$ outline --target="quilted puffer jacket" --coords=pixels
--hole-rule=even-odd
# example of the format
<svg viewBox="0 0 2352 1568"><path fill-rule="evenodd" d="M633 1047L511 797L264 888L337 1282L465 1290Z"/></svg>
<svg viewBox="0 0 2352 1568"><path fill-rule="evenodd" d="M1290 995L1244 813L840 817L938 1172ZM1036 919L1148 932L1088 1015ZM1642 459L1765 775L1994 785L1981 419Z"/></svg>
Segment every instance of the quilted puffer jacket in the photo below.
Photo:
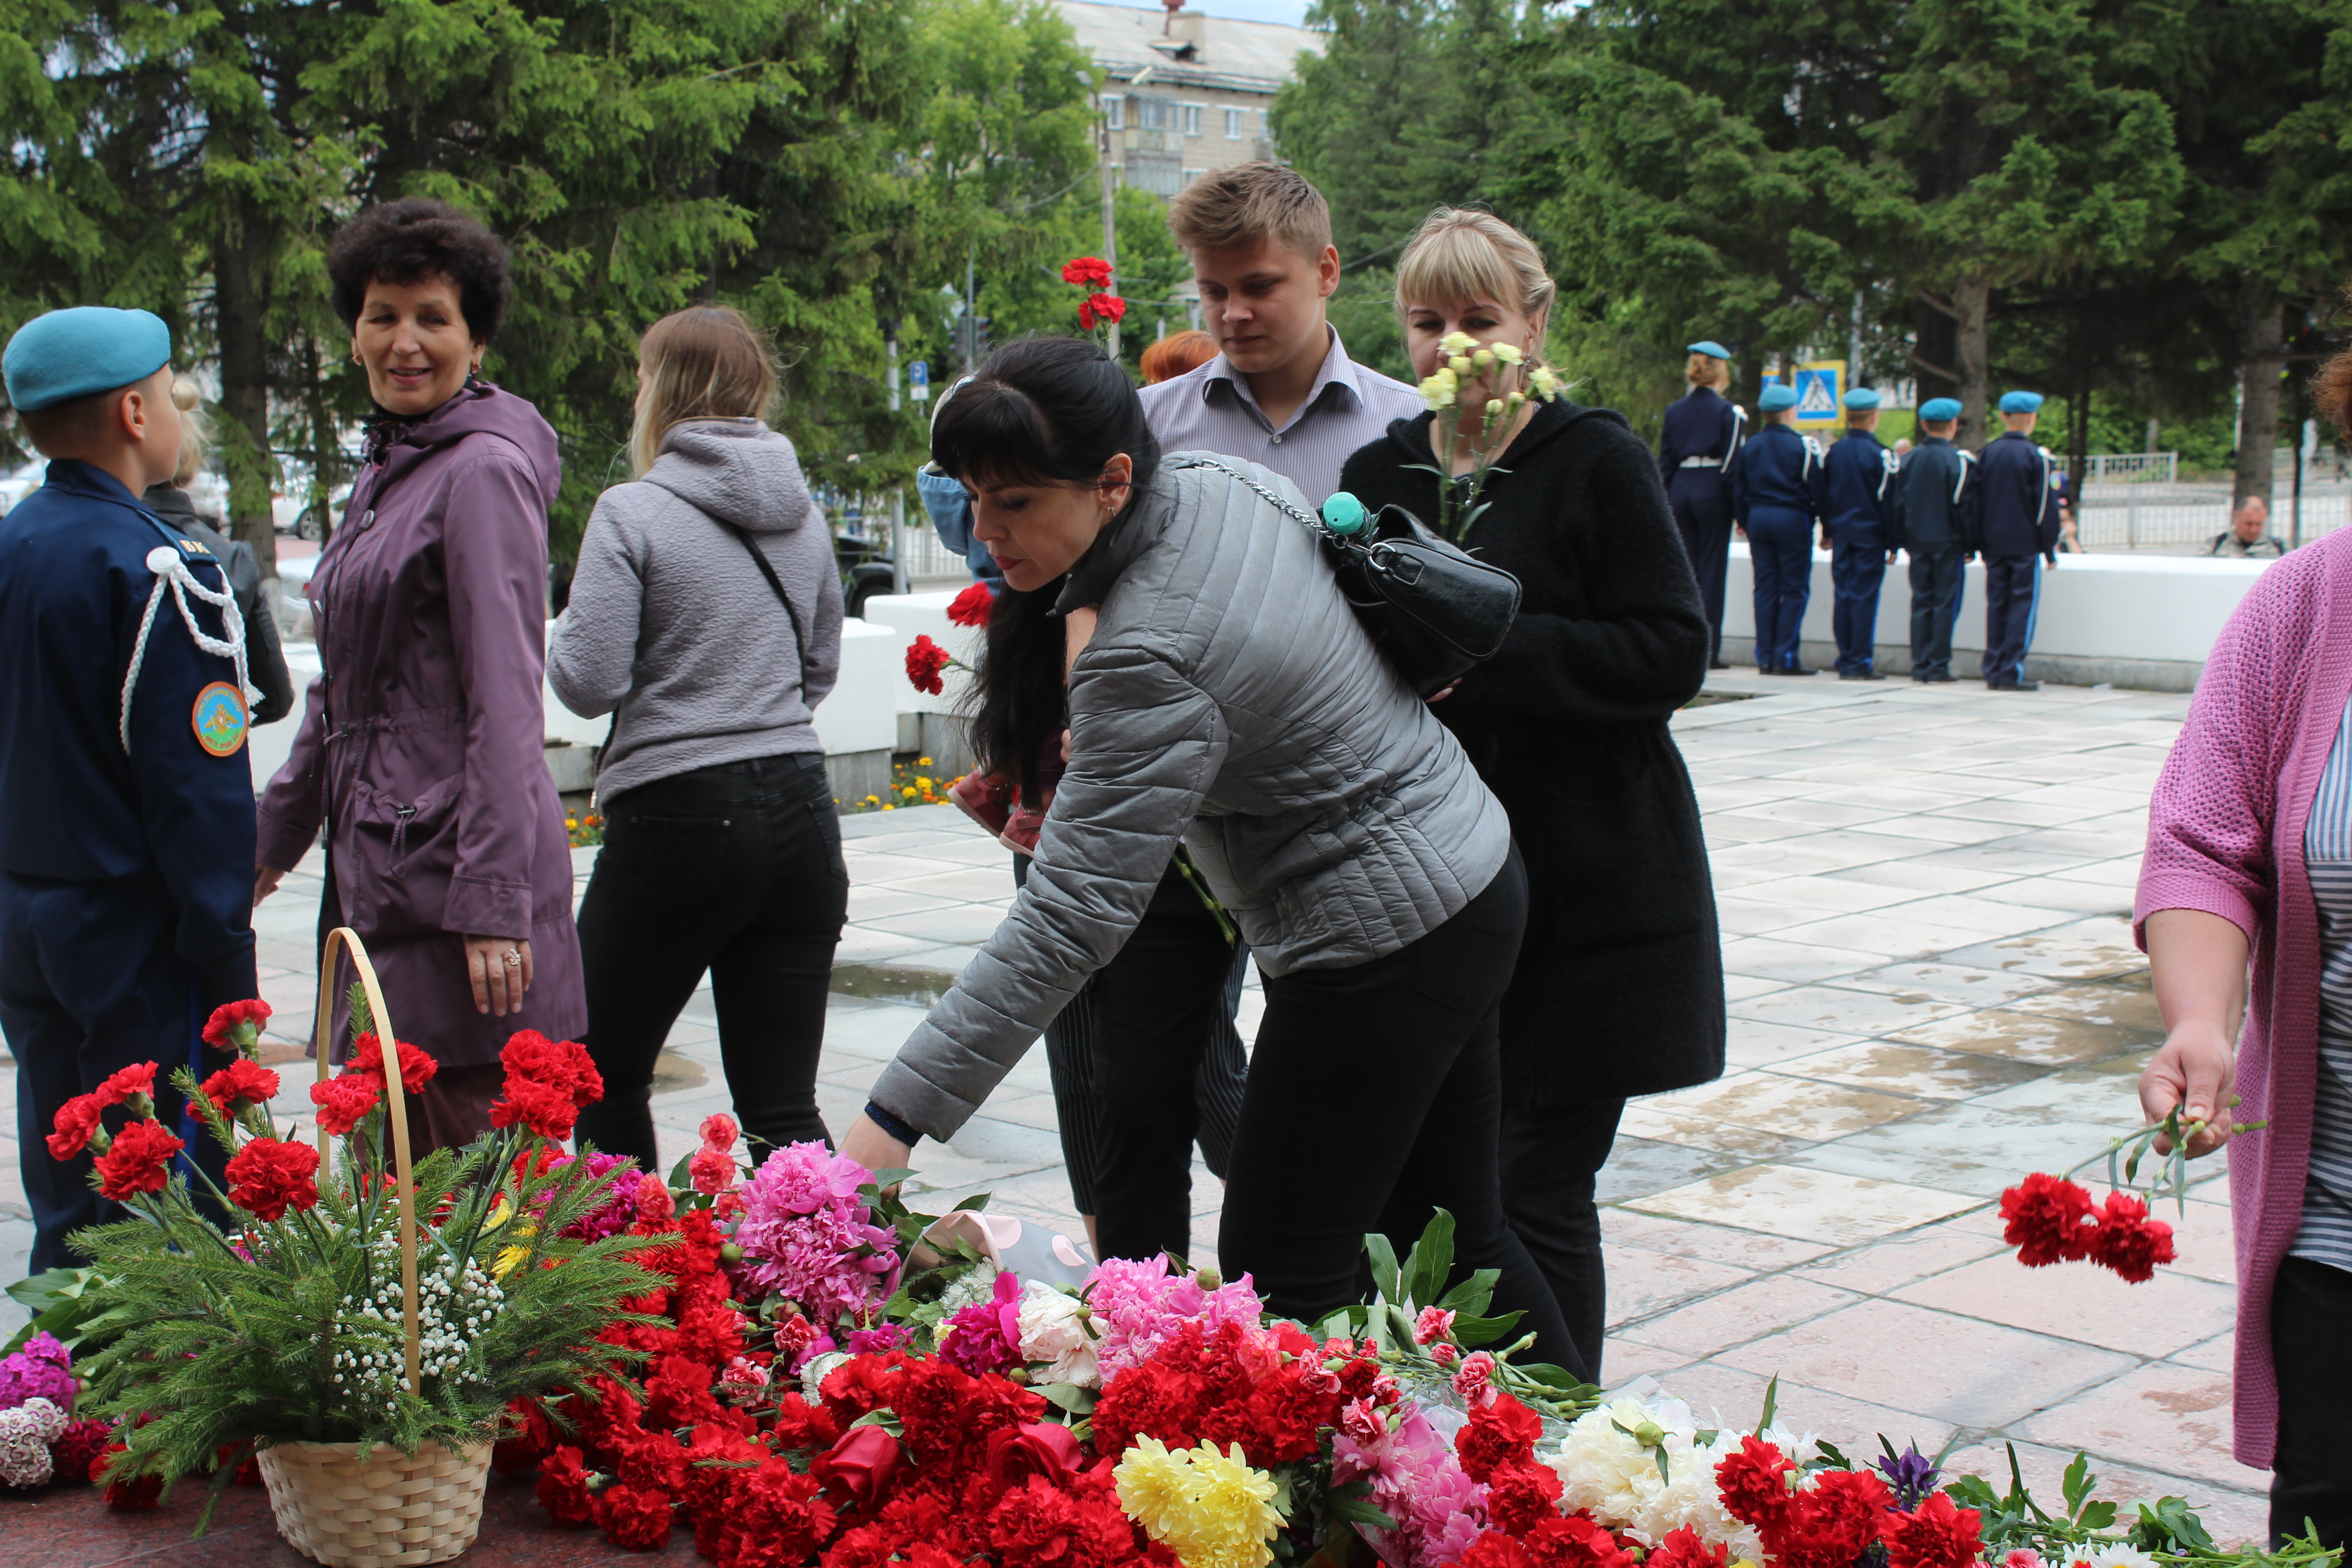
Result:
<svg viewBox="0 0 2352 1568"><path fill-rule="evenodd" d="M1508 820L1454 740L1381 657L1347 606L1315 537L1227 473L1171 453L1129 510L1097 539L1060 596L1063 608L1099 605L1098 626L1069 678L1071 752L1024 888L1004 921L879 1078L870 1098L881 1110L935 1139L953 1135L1087 979L1128 941L1181 838L1268 974L1355 965L1398 952L1440 926L1484 890L1509 855ZM1262 466L1215 458L1296 503L1296 487Z"/></svg>

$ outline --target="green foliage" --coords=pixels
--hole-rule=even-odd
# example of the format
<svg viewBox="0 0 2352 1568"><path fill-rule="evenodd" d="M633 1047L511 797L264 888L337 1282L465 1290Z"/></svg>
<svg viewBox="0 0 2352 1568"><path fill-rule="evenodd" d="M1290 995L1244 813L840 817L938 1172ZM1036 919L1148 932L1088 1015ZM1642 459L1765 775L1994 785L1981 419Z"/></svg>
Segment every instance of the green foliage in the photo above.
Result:
<svg viewBox="0 0 2352 1568"><path fill-rule="evenodd" d="M417 1192L447 1194L431 1224L419 1215L417 1270L425 1323L441 1320L448 1333L415 1389L406 1387L395 1186L364 1163L345 1163L315 1206L226 1234L195 1205L184 1175L141 1205L144 1215L76 1234L107 1301L132 1310L137 1319L98 1352L77 1358L77 1372L89 1380L83 1412L106 1419L153 1418L128 1431L117 1474L170 1477L213 1472L218 1485L254 1446L289 1440L382 1442L413 1454L427 1439L458 1446L496 1437L509 1401L582 1385L596 1374L622 1378L635 1353L596 1338L612 1322L635 1321L619 1303L659 1286L659 1279L626 1258L668 1240L623 1234L590 1243L566 1239L559 1233L609 1199L614 1173L593 1179L580 1160L521 1179L513 1169L529 1134L510 1129L463 1151L436 1151L415 1167ZM215 1455L236 1450L216 1471Z"/></svg>

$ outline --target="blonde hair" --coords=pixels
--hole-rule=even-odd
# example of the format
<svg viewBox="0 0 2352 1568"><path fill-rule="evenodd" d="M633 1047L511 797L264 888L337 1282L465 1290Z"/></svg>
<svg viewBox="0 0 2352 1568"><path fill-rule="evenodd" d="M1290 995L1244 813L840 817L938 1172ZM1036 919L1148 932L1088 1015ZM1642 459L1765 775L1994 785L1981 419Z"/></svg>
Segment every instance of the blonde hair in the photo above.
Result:
<svg viewBox="0 0 2352 1568"><path fill-rule="evenodd" d="M641 477L653 467L667 434L678 423L699 418L766 418L776 395L777 374L771 341L738 311L724 306L697 305L664 316L645 332L640 343L639 363L647 381L632 432L630 454L634 474Z"/></svg>
<svg viewBox="0 0 2352 1568"><path fill-rule="evenodd" d="M181 416L181 439L178 460L172 482L174 489L187 489L204 469L212 449L210 417L203 410L204 398L201 387L191 377L175 377L171 389L172 401Z"/></svg>
<svg viewBox="0 0 2352 1568"><path fill-rule="evenodd" d="M1412 300L1444 300L1460 303L1486 299L1514 308L1532 322L1548 315L1557 289L1537 246L1521 232L1490 213L1439 206L1423 221L1406 246L1396 271L1395 307L1402 324ZM1530 363L1540 361L1540 342L1530 352Z"/></svg>
<svg viewBox="0 0 2352 1568"><path fill-rule="evenodd" d="M1170 230L1185 251L1225 249L1271 239L1313 262L1333 243L1328 203L1316 187L1289 167L1255 161L1209 173L1193 180L1172 199L1168 216Z"/></svg>
<svg viewBox="0 0 2352 1568"><path fill-rule="evenodd" d="M1730 374L1726 362L1712 355L1695 352L1689 355L1685 370L1686 382L1693 386L1706 384L1719 392L1727 390L1730 383Z"/></svg>

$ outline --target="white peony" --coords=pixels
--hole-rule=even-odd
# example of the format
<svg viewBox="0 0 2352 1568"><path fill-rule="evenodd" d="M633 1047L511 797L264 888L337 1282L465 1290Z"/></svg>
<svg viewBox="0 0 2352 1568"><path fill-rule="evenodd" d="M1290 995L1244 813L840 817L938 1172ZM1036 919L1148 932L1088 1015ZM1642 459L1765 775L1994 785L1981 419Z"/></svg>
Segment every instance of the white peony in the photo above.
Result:
<svg viewBox="0 0 2352 1568"><path fill-rule="evenodd" d="M1069 1384L1085 1388L1097 1388L1100 1384L1096 1346L1098 1336L1093 1331L1087 1310L1079 1300L1039 1280L1024 1281L1017 1308L1020 1355L1024 1362L1051 1363L1033 1373L1033 1383Z"/></svg>
<svg viewBox="0 0 2352 1568"><path fill-rule="evenodd" d="M1636 1399L1621 1398L1581 1415L1562 1437L1559 1451L1546 1459L1563 1482L1562 1509L1570 1513L1588 1510L1597 1521L1611 1530L1624 1529L1663 1487L1654 1454L1629 1434L1645 1424L1659 1425L1648 1407Z"/></svg>

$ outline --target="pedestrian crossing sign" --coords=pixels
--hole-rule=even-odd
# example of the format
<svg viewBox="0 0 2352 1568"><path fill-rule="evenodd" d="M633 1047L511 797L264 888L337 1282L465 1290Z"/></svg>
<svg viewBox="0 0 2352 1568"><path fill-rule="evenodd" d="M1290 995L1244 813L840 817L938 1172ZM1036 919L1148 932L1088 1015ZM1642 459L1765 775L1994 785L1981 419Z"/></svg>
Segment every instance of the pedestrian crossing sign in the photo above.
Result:
<svg viewBox="0 0 2352 1568"><path fill-rule="evenodd" d="M1832 430L1843 423L1842 403L1847 367L1844 361L1821 361L1803 363L1794 367L1794 388L1797 393L1796 422L1801 431L1811 426Z"/></svg>

